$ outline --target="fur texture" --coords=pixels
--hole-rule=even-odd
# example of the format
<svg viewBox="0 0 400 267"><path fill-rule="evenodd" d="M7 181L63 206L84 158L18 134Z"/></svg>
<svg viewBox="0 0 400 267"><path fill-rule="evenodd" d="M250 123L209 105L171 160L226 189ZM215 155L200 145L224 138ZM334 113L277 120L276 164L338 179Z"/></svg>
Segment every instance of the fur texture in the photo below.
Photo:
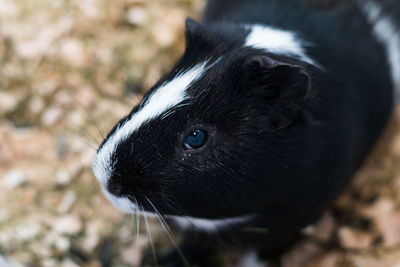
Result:
<svg viewBox="0 0 400 267"><path fill-rule="evenodd" d="M188 237L182 246L182 252L208 255L218 248L237 247L254 247L264 255L273 255L293 241L300 229L313 222L335 198L370 150L384 128L392 110L394 94L387 49L377 36L377 30L353 1L347 1L333 10L315 9L300 0L228 0L209 0L202 25L188 18L186 25L186 52L176 64L144 97L143 101L116 125L100 147L94 163L94 171L111 201L124 212L136 212L138 207L148 212L154 212L154 205L165 218L189 216L202 223L193 223L193 227L185 227ZM193 129L200 129L206 132L208 137L205 145L198 150L186 150L183 146L184 137ZM392 26L398 31L399 14L391 12ZM382 1L381 14L390 5L400 8L392 1ZM207 267L204 255L190 259ZM218 232L218 239L206 233L208 228Z"/></svg>

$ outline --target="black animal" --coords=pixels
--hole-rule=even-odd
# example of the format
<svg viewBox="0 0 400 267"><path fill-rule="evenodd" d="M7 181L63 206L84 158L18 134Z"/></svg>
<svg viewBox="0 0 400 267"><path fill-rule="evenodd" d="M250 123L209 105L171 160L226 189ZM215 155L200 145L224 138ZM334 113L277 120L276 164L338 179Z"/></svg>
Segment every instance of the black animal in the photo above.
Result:
<svg viewBox="0 0 400 267"><path fill-rule="evenodd" d="M316 9L302 0L209 0L202 23L186 19L186 51L172 69L146 93L141 103L117 123L99 148L92 167L107 197L121 210L128 213L142 212L159 213L187 235L181 247L188 262L202 266L213 266L212 254L221 249L235 248L244 251L252 249L264 257L277 255L294 240L299 230L315 221L338 194L369 152L384 128L391 114L400 86L400 4L397 0L371 1L345 1L332 10ZM185 263L178 253L172 253L160 263L178 266Z"/></svg>

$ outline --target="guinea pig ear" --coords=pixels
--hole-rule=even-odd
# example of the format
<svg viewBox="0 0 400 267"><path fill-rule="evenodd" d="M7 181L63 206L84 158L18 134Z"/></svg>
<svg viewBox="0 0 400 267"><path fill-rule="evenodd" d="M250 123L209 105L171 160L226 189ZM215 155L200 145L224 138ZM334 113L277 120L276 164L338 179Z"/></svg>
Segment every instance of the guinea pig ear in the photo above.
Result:
<svg viewBox="0 0 400 267"><path fill-rule="evenodd" d="M265 106L269 108L268 117L268 124L270 130L277 131L290 125L300 110L302 102L308 97L310 88L310 80L309 75L302 70L299 66L279 62L263 55L256 55L246 60L243 65L245 71L248 76L248 83L250 83L251 91L265 102Z"/></svg>
<svg viewBox="0 0 400 267"><path fill-rule="evenodd" d="M213 41L211 37L207 32L201 23L200 23L189 17L187 17L185 22L185 26L186 28L185 33L186 43L186 47L199 47L212 45Z"/></svg>

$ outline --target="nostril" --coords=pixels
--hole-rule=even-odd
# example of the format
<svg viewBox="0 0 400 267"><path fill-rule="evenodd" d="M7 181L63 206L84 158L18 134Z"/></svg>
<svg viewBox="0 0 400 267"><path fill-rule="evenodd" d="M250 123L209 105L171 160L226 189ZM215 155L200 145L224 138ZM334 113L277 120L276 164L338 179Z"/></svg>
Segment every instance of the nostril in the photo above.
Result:
<svg viewBox="0 0 400 267"><path fill-rule="evenodd" d="M110 193L114 195L119 197L123 196L123 185L119 183L113 182L109 182L107 188Z"/></svg>

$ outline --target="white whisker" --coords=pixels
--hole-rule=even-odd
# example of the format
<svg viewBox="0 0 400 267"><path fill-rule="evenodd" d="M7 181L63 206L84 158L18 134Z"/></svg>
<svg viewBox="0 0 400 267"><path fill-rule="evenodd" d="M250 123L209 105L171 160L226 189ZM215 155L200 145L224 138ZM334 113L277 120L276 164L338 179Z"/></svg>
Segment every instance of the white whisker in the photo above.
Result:
<svg viewBox="0 0 400 267"><path fill-rule="evenodd" d="M71 132L66 132L67 135L75 138L92 149L96 151L97 149L96 144L95 144L91 141L84 138L83 137L76 134L70 133Z"/></svg>
<svg viewBox="0 0 400 267"><path fill-rule="evenodd" d="M137 249L138 247L138 245L140 233L140 218L139 214L140 210L140 207L138 203L136 198L135 197L135 201L137 208L138 206L139 211L135 212L136 222L136 241L135 245Z"/></svg>
<svg viewBox="0 0 400 267"><path fill-rule="evenodd" d="M64 119L62 120L68 124L71 124L70 127L78 127L87 137L91 139L90 141L94 144L96 145L96 151L99 144L98 140L87 130L80 125L74 122L67 119Z"/></svg>
<svg viewBox="0 0 400 267"><path fill-rule="evenodd" d="M160 224L164 226L165 226L167 235L168 236L182 258L187 265L188 263L183 254L177 243L176 239L174 237L173 233L168 224L151 201L146 197L145 197L148 202L153 208L157 215L157 219L159 219Z"/></svg>
<svg viewBox="0 0 400 267"><path fill-rule="evenodd" d="M104 138L107 136L104 125L103 121L100 121L102 127L103 133Z"/></svg>
<svg viewBox="0 0 400 267"><path fill-rule="evenodd" d="M86 114L91 121L96 127L98 131L98 132L103 139L106 137L104 136L103 136L101 131L97 122L94 118L92 114L89 113L89 112L80 102L75 96L73 96L71 92L67 91L67 92L75 101Z"/></svg>
<svg viewBox="0 0 400 267"><path fill-rule="evenodd" d="M146 229L148 235L152 250L154 259L155 266L158 266L156 258L155 248L154 245L151 233L150 231L148 222L146 213L143 209L145 223Z"/></svg>

